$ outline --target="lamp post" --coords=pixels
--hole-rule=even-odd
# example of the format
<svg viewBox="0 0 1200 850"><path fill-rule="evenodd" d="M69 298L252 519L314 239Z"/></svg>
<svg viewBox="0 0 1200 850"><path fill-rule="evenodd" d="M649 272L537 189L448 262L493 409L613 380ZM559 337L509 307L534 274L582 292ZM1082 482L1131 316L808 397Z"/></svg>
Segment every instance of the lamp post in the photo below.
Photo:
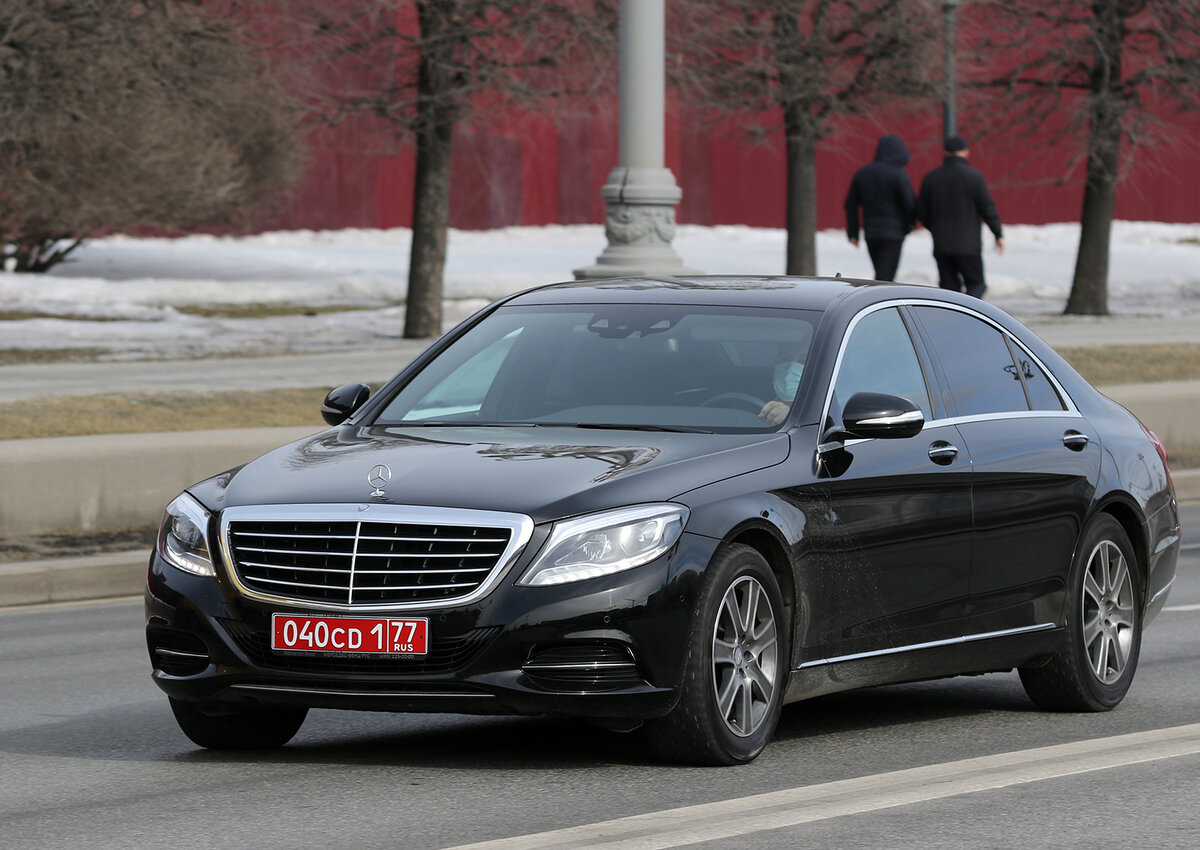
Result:
<svg viewBox="0 0 1200 850"><path fill-rule="evenodd" d="M675 232L675 207L683 196L671 171L664 166L665 54L665 0L621 0L619 34L619 164L610 174L601 194L607 205L605 228L608 244L593 266L575 270L576 279L624 276L669 275L696 273L684 267L671 245Z"/></svg>
<svg viewBox="0 0 1200 850"><path fill-rule="evenodd" d="M956 63L956 24L957 12L962 0L942 0L942 7L944 18L945 81L946 85L943 118L943 139L956 135L956 90L957 86Z"/></svg>

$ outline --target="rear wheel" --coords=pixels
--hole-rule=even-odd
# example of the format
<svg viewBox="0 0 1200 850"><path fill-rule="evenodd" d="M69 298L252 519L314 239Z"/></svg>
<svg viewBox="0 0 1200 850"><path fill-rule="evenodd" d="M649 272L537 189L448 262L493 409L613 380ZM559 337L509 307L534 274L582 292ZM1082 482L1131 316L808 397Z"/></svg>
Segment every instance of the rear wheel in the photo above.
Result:
<svg viewBox="0 0 1200 850"><path fill-rule="evenodd" d="M297 733L304 721L309 710L305 707L283 707L224 710L202 704L185 702L170 698L170 704L179 727L194 744L211 749L230 749L237 750L273 748L283 746Z"/></svg>
<svg viewBox="0 0 1200 850"><path fill-rule="evenodd" d="M770 740L778 722L787 681L789 629L778 583L763 557L753 548L737 544L724 547L714 558L707 571L706 587L693 630L679 703L668 716L647 723L647 734L656 751L667 760L694 764L723 765L745 763L756 757Z"/></svg>
<svg viewBox="0 0 1200 850"><path fill-rule="evenodd" d="M1107 514L1096 517L1085 529L1072 573L1065 627L1067 636L1058 651L1043 665L1020 669L1019 673L1027 694L1040 708L1058 711L1106 711L1120 703L1131 685L1139 657L1142 625L1140 578L1128 535L1116 520Z"/></svg>

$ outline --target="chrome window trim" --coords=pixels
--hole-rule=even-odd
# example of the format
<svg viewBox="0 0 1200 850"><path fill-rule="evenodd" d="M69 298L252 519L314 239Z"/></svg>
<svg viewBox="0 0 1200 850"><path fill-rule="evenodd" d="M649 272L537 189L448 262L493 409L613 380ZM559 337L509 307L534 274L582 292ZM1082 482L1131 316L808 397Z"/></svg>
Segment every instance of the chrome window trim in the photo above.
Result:
<svg viewBox="0 0 1200 850"><path fill-rule="evenodd" d="M795 670L805 669L833 664L888 656L913 651L952 646L992 639L1034 633L1058 628L1055 623L1042 623L1037 625L977 634L910 645L814 660L800 664Z"/></svg>
<svg viewBox="0 0 1200 850"><path fill-rule="evenodd" d="M471 603L489 594L509 571L532 536L534 524L531 518L523 514L456 508L394 505L372 503L290 504L230 507L222 511L220 519L220 547L225 573L241 595L254 600L290 607L326 611L354 612L426 610L456 607ZM235 568L229 536L230 523L241 521L350 522L388 522L422 524L442 524L502 528L510 532L509 542L488 577L470 594L446 600L355 605L302 600L269 594L247 587L240 579Z"/></svg>
<svg viewBox="0 0 1200 850"><path fill-rule="evenodd" d="M1072 415L1083 418L1077 406L1050 369L1019 340L1000 324L984 315L964 306L930 299L914 298L904 298L869 305L852 318L842 337L819 421L823 423L827 420L832 403L833 392L842 364L848 342L859 322L868 315L880 310L904 307L930 307L958 311L983 322L997 330L1019 350L1035 362L1052 385L1066 406L1063 410L1041 410L1009 411L960 417L949 417L927 421L926 430L935 424L953 424L1002 418L1059 416ZM920 354L914 351L920 360Z"/></svg>
<svg viewBox="0 0 1200 850"><path fill-rule="evenodd" d="M935 421L943 423L958 425L983 422L1010 420L1064 418L1075 420L1084 420L1083 414L1077 411L1061 410L1063 411L1013 411L950 417Z"/></svg>

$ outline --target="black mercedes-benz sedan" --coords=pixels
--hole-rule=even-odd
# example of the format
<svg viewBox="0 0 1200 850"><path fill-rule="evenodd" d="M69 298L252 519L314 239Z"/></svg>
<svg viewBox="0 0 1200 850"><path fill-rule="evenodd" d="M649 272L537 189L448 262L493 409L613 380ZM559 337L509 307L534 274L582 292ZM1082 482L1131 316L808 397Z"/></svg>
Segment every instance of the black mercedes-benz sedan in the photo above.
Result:
<svg viewBox="0 0 1200 850"><path fill-rule="evenodd" d="M311 707L383 711L571 715L625 731L640 728L662 758L705 765L753 760L770 740L785 703L849 688L1016 669L1032 702L1049 710L1104 711L1117 705L1132 685L1143 629L1162 608L1175 576L1182 532L1164 447L1133 415L1095 390L1041 339L990 304L939 289L844 280L737 277L563 283L523 292L491 305L440 339L376 393L357 383L332 390L321 411L332 427L190 487L167 506L147 577L146 631L154 681L165 691L181 729L197 745L216 748L278 747L294 736Z"/></svg>

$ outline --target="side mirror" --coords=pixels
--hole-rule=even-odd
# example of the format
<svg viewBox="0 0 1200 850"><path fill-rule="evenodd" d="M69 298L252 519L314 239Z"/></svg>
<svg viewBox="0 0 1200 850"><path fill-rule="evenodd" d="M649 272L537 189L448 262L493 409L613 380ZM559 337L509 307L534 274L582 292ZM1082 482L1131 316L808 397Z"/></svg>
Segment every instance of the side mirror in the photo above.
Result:
<svg viewBox="0 0 1200 850"><path fill-rule="evenodd" d="M339 425L347 419L366 402L370 395L370 387L364 384L358 383L339 386L328 393L321 407L321 414L324 420L331 426Z"/></svg>
<svg viewBox="0 0 1200 850"><path fill-rule="evenodd" d="M889 439L913 437L922 431L925 422L922 410L910 401L901 397L878 393L860 392L851 396L843 409L842 417L844 430L852 437Z"/></svg>

